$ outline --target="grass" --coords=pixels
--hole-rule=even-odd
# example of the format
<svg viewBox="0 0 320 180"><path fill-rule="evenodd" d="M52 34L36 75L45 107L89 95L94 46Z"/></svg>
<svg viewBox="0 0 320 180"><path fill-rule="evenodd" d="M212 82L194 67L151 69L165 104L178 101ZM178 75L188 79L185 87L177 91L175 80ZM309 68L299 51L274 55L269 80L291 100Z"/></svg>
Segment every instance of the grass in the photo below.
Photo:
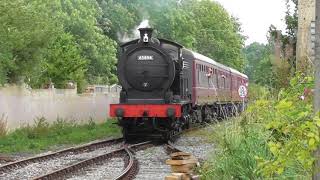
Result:
<svg viewBox="0 0 320 180"><path fill-rule="evenodd" d="M213 127L212 131L208 134L208 138L215 142L215 151L201 169L201 173L204 179L259 179L260 175L259 171L257 171L257 162L255 158L257 156L261 156L265 157L270 156L266 142L267 134L261 133L261 127L257 124L253 125L253 127L248 127L248 125L243 123L240 118L232 118L216 125Z"/></svg>
<svg viewBox="0 0 320 180"><path fill-rule="evenodd" d="M91 119L88 124L79 125L75 123L59 119L55 122L53 124L49 124L44 118L41 118L36 120L35 126L28 126L21 128L9 133L4 136L0 136L0 153L36 153L53 148L54 146L67 145L73 145L87 142L98 139L109 137L120 137L121 132L117 125L113 124L116 121L112 120L108 120L101 124L94 123ZM0 124L0 133L1 131L1 122Z"/></svg>
<svg viewBox="0 0 320 180"><path fill-rule="evenodd" d="M0 117L0 137L2 137L6 135L7 133L7 119L3 113Z"/></svg>
<svg viewBox="0 0 320 180"><path fill-rule="evenodd" d="M200 132L200 136L206 136L209 142L213 142L215 144L215 148L212 152L209 158L201 168L199 171L202 176L202 179L209 179L207 180L216 179L222 180L237 179L267 179L262 175L262 170L258 163L260 158L267 159L272 159L273 156L268 147L268 140L271 136L270 131L266 131L264 122L257 120L255 115L250 113L244 113L243 115L223 121L223 122L213 125L210 131L204 131ZM271 179L306 179L310 178L307 171L306 173L298 162L287 169L283 174L275 176Z"/></svg>

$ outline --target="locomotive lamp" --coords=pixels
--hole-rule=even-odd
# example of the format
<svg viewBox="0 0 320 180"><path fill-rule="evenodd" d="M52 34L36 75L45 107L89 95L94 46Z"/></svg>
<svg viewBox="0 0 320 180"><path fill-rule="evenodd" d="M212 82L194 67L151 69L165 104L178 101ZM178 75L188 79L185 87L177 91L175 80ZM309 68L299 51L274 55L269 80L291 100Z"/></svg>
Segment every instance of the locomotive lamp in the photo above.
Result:
<svg viewBox="0 0 320 180"><path fill-rule="evenodd" d="M168 108L167 111L167 116L171 118L174 118L176 114L176 112L174 108Z"/></svg>
<svg viewBox="0 0 320 180"><path fill-rule="evenodd" d="M148 35L149 34L145 33L143 39L143 41L144 43L148 43L149 41Z"/></svg>
<svg viewBox="0 0 320 180"><path fill-rule="evenodd" d="M119 117L123 117L124 115L124 110L121 108L117 108L116 111L116 116Z"/></svg>
<svg viewBox="0 0 320 180"><path fill-rule="evenodd" d="M151 37L152 39L152 35L153 29L151 28L140 28L138 29L140 32L140 41L146 43L147 43L152 40Z"/></svg>

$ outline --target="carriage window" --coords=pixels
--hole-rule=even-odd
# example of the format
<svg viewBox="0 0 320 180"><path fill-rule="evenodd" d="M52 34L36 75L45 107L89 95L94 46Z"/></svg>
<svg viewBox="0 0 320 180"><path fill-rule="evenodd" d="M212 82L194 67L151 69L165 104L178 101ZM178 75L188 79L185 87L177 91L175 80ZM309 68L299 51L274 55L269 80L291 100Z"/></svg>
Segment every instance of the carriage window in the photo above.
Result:
<svg viewBox="0 0 320 180"><path fill-rule="evenodd" d="M215 72L215 70L213 70L212 81L213 83L213 87L216 88L217 88L217 78Z"/></svg>

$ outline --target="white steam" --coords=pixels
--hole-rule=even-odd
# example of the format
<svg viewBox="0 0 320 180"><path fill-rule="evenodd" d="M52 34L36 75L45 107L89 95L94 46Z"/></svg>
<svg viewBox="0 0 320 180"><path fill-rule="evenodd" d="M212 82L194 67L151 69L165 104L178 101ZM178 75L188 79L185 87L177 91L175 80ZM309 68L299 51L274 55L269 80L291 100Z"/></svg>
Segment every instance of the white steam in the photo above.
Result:
<svg viewBox="0 0 320 180"><path fill-rule="evenodd" d="M137 29L142 28L150 27L149 22L149 20L145 19L147 20L143 20L139 25L137 28Z"/></svg>
<svg viewBox="0 0 320 180"><path fill-rule="evenodd" d="M144 20L137 26L133 28L130 32L130 34L126 33L121 33L119 32L117 33L118 39L121 43L127 42L132 40L137 39L140 37L139 28L143 28L150 27L149 20L146 19Z"/></svg>

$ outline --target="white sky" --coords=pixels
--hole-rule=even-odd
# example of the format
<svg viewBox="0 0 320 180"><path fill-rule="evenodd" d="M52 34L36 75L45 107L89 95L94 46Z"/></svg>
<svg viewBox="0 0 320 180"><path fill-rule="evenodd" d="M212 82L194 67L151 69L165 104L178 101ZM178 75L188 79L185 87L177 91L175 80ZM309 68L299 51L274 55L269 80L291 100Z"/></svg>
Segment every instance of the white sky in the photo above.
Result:
<svg viewBox="0 0 320 180"><path fill-rule="evenodd" d="M223 5L226 10L234 16L239 18L242 25L243 34L249 38L246 41L246 46L254 41L262 43L267 43L267 33L268 29L271 24L275 25L279 30L285 30L285 25L284 18L286 9L285 0L215 0Z"/></svg>

